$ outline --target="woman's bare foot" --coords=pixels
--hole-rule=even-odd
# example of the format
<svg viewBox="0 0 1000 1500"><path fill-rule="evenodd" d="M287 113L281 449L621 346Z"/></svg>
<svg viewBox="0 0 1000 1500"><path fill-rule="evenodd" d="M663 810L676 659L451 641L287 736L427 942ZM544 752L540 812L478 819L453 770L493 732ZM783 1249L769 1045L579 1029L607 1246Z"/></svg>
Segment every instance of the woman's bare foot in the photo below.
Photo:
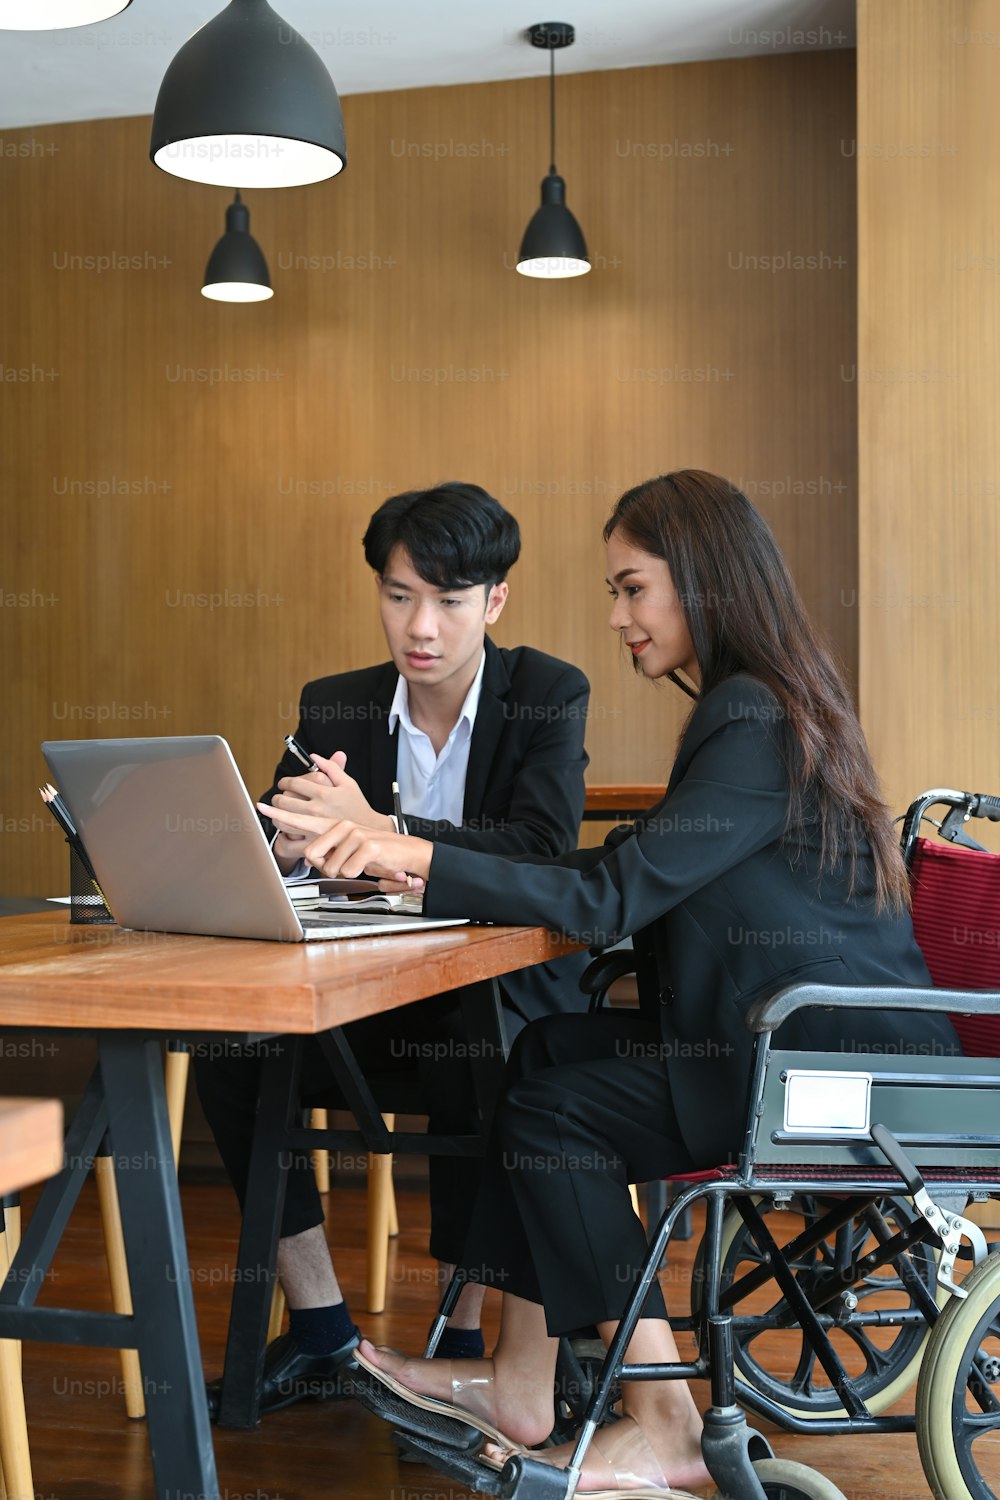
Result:
<svg viewBox="0 0 1000 1500"><path fill-rule="evenodd" d="M600 1429L587 1450L576 1494L612 1489L632 1489L655 1488L689 1491L709 1486L712 1481L701 1455L699 1432L681 1433L658 1427L651 1433L641 1430L633 1417L625 1415L621 1421ZM531 1454L532 1458L561 1467L568 1466L575 1444L570 1443ZM511 1452L489 1442L484 1446L483 1457L500 1465Z"/></svg>
<svg viewBox="0 0 1000 1500"><path fill-rule="evenodd" d="M547 1398L525 1381L523 1372L505 1370L503 1363L492 1359L478 1360L431 1360L407 1357L393 1350L377 1347L363 1339L358 1351L373 1367L383 1370L408 1390L455 1405L486 1422L518 1444L533 1445L544 1440L552 1429L554 1418L551 1390Z"/></svg>

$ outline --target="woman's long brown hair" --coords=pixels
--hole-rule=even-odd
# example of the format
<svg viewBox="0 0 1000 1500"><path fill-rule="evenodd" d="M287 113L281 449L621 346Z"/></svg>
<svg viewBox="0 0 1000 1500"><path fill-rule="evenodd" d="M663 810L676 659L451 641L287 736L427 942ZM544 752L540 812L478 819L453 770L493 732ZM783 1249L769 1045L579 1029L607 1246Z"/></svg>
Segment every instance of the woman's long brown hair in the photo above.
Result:
<svg viewBox="0 0 1000 1500"><path fill-rule="evenodd" d="M910 898L905 868L861 727L840 671L813 626L769 527L742 491L724 479L701 470L684 470L651 479L622 495L604 529L605 541L617 530L638 548L666 562L682 606L701 673L701 697L735 673L746 673L766 685L777 698L800 754L786 752L790 782L788 831L800 823L806 799L815 808L821 830L821 868L831 868L847 860L852 893L856 884L858 835L867 838L874 860L876 910L906 908ZM690 694L691 689L672 673L673 680Z"/></svg>

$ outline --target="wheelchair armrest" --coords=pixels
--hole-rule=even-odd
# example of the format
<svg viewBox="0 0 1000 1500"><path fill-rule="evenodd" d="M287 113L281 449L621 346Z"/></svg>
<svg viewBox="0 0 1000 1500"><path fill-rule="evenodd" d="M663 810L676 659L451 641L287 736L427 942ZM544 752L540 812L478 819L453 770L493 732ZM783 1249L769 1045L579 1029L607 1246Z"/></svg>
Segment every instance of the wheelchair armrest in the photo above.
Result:
<svg viewBox="0 0 1000 1500"><path fill-rule="evenodd" d="M620 949L602 954L591 962L580 977L579 984L582 991L592 997L590 1008L592 1012L599 1009L611 985L617 980L636 971L636 957L633 949Z"/></svg>
<svg viewBox="0 0 1000 1500"><path fill-rule="evenodd" d="M785 987L766 999L756 1002L747 1013L746 1024L754 1032L772 1031L799 1009L817 1006L829 1008L865 1008L874 1004L881 1008L931 1012L994 1015L1000 1014L1000 992L972 991L906 987L857 986L835 986L805 983Z"/></svg>

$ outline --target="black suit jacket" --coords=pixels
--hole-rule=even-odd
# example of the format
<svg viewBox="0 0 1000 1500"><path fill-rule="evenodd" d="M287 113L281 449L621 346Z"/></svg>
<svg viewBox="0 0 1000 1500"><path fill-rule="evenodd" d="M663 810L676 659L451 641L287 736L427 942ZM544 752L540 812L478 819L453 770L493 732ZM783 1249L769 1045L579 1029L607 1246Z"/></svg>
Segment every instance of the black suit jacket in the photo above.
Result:
<svg viewBox="0 0 1000 1500"><path fill-rule="evenodd" d="M580 669L529 647L499 648L488 637L482 687L470 745L462 825L419 818L405 813L409 833L442 844L501 855L556 856L576 847L585 798L584 771L589 760L583 746L590 687ZM393 662L307 682L301 695L297 740L307 749L329 758L337 749L347 752L347 768L376 812L392 813L391 783L396 777L398 730L389 734L389 713L399 674ZM553 1011L584 1008L578 981L585 959L577 955L506 976L501 983L508 1005L526 1021ZM261 800L270 802L280 777L303 774L301 763L288 751L275 770L274 783ZM275 828L264 818L268 838Z"/></svg>
<svg viewBox="0 0 1000 1500"><path fill-rule="evenodd" d="M543 923L602 947L635 933L642 995L659 1015L669 1082L686 1142L698 1164L713 1165L732 1157L741 1142L752 1042L744 1017L753 1001L799 979L835 984L927 985L931 982L907 915L874 914L871 853L866 843L859 844L858 887L852 897L846 867L820 877L819 826L807 807L787 840L790 744L779 703L764 685L746 676L733 676L699 701L684 733L663 801L606 846L545 863L480 858L459 849L435 850L425 904L428 912L449 910L500 921L514 918ZM921 1046L956 1052L954 1032L943 1018L873 1010L798 1012L777 1033L779 1046L823 1050L896 1050Z"/></svg>

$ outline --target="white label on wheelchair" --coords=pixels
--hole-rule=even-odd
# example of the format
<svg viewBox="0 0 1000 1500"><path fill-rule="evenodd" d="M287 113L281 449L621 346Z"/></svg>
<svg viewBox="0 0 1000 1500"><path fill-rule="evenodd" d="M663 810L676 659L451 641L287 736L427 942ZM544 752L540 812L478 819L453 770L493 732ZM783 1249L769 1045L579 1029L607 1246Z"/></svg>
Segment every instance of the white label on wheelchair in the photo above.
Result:
<svg viewBox="0 0 1000 1500"><path fill-rule="evenodd" d="M865 1136L869 1134L872 1074L868 1072L843 1072L822 1070L788 1069L785 1074L784 1131L791 1134L814 1135L819 1134Z"/></svg>

